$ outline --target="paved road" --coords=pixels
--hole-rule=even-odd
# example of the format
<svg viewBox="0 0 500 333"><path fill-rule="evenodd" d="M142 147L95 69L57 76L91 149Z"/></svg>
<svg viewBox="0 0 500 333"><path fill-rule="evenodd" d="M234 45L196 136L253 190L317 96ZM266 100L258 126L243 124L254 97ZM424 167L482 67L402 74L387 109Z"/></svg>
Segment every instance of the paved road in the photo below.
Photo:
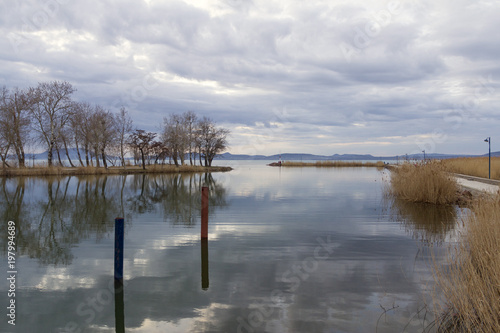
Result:
<svg viewBox="0 0 500 333"><path fill-rule="evenodd" d="M469 176L467 175L455 174L458 184L469 189L480 191L488 193L497 193L500 189L499 184L500 186L500 181L477 177Z"/></svg>

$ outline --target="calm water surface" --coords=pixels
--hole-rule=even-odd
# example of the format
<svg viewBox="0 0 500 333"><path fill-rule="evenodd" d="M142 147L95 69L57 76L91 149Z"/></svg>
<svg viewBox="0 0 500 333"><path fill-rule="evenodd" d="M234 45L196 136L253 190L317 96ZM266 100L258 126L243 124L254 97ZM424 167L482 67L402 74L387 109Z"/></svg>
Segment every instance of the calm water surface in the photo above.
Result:
<svg viewBox="0 0 500 333"><path fill-rule="evenodd" d="M104 177L18 178L0 180L1 250L2 268L7 276L7 221L15 220L17 231L16 327L7 324L8 286L4 278L0 284L0 300L4 312L0 332L377 332L421 332L433 319L429 309L433 284L430 257L432 248L438 257L454 229L457 213L454 208L440 208L384 200L382 188L388 173L372 168L270 168L261 163L227 161L236 168L232 172L200 175L137 175ZM115 290L113 281L114 219L118 216L125 216L124 287ZM203 184L210 186L209 238L207 243L200 241L200 189Z"/></svg>

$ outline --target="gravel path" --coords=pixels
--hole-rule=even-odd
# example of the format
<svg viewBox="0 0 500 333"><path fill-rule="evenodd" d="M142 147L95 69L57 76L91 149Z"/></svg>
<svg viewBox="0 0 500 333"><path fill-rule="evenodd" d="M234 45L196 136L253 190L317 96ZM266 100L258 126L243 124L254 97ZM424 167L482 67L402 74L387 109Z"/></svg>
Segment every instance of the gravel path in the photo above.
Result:
<svg viewBox="0 0 500 333"><path fill-rule="evenodd" d="M500 190L500 181L477 177L469 176L467 175L455 174L458 184L465 188L474 190L493 194Z"/></svg>

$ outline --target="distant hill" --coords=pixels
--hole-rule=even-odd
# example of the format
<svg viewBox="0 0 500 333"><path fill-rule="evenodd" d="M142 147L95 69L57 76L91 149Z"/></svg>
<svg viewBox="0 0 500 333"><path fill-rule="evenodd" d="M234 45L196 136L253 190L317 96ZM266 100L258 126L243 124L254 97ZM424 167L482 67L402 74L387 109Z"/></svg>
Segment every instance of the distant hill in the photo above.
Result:
<svg viewBox="0 0 500 333"><path fill-rule="evenodd" d="M395 160L403 158L414 159L422 159L424 154L416 154L393 156L375 156L368 154L345 154L321 155L298 153L288 153L269 155L270 156L262 155L256 155L234 154L227 152L217 156L217 159L234 160L278 160L280 156L282 160L295 160L293 161L302 160ZM482 155L468 155L446 154L434 153L432 154L426 154L426 159L442 159L462 157L481 157L488 156L488 154ZM500 151L491 153L492 156L500 156Z"/></svg>
<svg viewBox="0 0 500 333"><path fill-rule="evenodd" d="M403 158L406 158L406 155L392 156L374 156L370 154L345 154L323 155L300 153L285 153L281 154L281 160L291 160L295 161L306 160L387 160L395 160ZM216 157L217 159L226 160L271 160L275 161L279 160L280 154L268 155L257 155L233 154L226 152ZM442 159L462 157L487 157L489 154L477 155L468 155L446 154L434 153L432 154L426 154L426 158L431 159ZM46 160L48 155L47 151L40 153L34 154L36 160ZM76 148L72 148L68 149L71 160L78 160ZM407 156L408 159L422 159L424 154L412 154ZM491 155L495 157L500 157L500 151L492 152ZM64 150L61 150L60 154L62 159L66 159L66 154ZM26 158L31 159L33 154L27 154ZM84 157L84 151L80 149L81 156ZM54 160L58 158L54 151Z"/></svg>

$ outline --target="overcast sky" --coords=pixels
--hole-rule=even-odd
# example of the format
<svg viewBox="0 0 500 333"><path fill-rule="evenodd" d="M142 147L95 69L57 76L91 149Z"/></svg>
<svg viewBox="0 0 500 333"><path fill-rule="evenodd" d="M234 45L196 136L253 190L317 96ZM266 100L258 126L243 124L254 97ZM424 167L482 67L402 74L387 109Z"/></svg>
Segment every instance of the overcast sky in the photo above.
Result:
<svg viewBox="0 0 500 333"><path fill-rule="evenodd" d="M347 153L390 155L421 152L484 154L488 152L487 136L492 136L492 151L500 150L500 137L494 137L500 128L500 2L476 0L381 1L229 0L75 0L17 0L0 2L0 85L24 87L51 80L67 80L76 88L75 99L99 104L113 111L126 107L137 127L157 132L164 116L189 110L214 119L218 124L231 130L229 141L231 153L264 154L295 152L324 154Z"/></svg>

